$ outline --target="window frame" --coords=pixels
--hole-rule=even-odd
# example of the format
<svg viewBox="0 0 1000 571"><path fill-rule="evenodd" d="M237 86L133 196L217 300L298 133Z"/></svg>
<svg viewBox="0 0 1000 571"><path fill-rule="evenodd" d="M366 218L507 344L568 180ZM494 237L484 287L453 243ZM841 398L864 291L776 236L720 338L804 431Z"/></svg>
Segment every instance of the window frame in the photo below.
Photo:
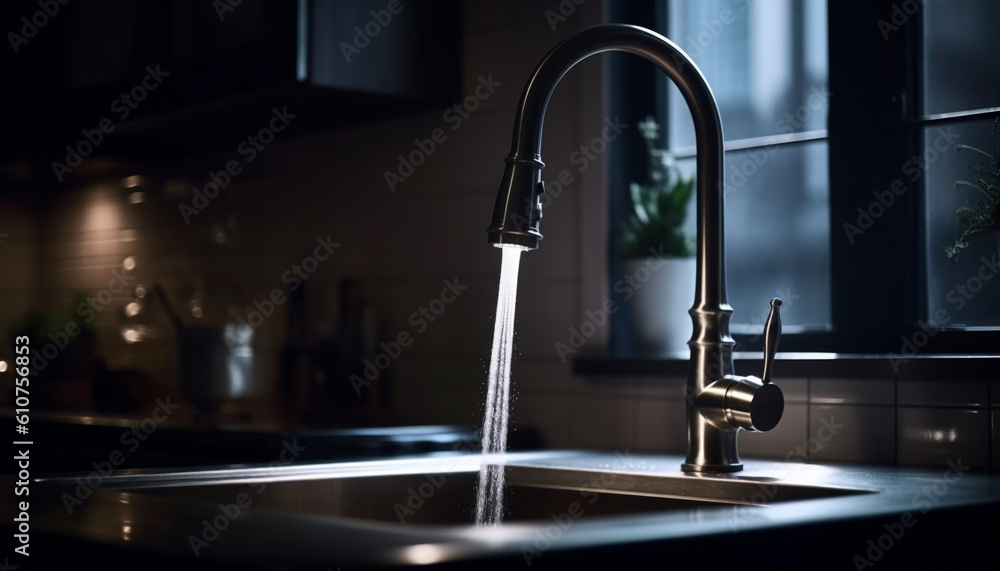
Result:
<svg viewBox="0 0 1000 571"><path fill-rule="evenodd" d="M951 330L928 327L924 217L925 175L914 181L904 178L905 191L852 244L843 225L856 223L858 211L876 200L875 193L887 190L900 176L902 165L922 150L923 129L931 120L921 116L922 31L923 11L919 10L895 30L884 36L878 21L891 21L895 0L827 0L830 109L827 128L830 187L831 324L828 330L785 332L780 343L781 352L823 352L906 357L915 351L921 354L996 353L1000 343L1000 329ZM614 111L633 118L652 113L662 119L666 108L666 78L651 66L644 66L622 59L609 66L610 80L609 104ZM609 159L609 188L626 188L630 173L641 172L641 149L623 144L612 149ZM612 4L609 16L613 19L664 31L666 1L650 6ZM618 236L627 197L613 192L609 194L609 283L622 272ZM613 319L610 349L614 355L627 355L635 353L626 311ZM762 351L761 335L734 334L737 350ZM954 123L983 119L982 113L934 120ZM658 86L650 92L648 82Z"/></svg>

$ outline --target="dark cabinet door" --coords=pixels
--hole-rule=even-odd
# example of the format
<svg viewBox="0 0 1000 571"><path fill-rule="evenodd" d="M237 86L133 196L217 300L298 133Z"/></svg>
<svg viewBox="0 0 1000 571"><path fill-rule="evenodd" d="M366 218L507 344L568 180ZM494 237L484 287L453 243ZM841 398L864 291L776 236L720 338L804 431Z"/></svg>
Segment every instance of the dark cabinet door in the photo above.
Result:
<svg viewBox="0 0 1000 571"><path fill-rule="evenodd" d="M405 0L110 0L18 0L1 3L0 14L7 25L9 49L0 55L3 76L8 79L0 120L18 138L4 137L0 147L0 163L26 159L52 178L51 161L65 161L71 147L103 124L106 128L91 154L161 159L202 152L216 140L221 146L246 135L247 124L267 115L273 106L315 111L314 120L295 126L298 131L330 129L454 103L461 83L461 3L457 0L414 2Z"/></svg>

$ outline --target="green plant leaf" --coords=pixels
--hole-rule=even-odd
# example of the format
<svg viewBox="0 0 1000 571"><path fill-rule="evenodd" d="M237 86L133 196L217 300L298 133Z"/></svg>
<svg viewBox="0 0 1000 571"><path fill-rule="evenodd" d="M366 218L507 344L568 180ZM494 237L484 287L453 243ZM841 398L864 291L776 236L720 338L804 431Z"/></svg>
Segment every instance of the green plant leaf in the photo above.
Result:
<svg viewBox="0 0 1000 571"><path fill-rule="evenodd" d="M953 183L954 190L960 191L965 188L971 188L983 195L984 199L970 206L958 207L955 212L957 224L955 242L944 247L946 255L953 264L958 262L960 252L969 246L968 238L981 233L1000 231L1000 146L994 144L992 155L978 148L963 144L955 145L956 151L970 150L989 158L990 162L977 163L973 168L971 180L961 179ZM1000 118L994 122L994 134Z"/></svg>
<svg viewBox="0 0 1000 571"><path fill-rule="evenodd" d="M687 212L694 188L694 178L683 178L674 157L669 151L656 148L656 140L658 136L658 126L650 116L641 123L640 133L646 141L648 179L645 183L633 182L629 185L630 211L623 226L622 237L622 255L626 258L649 256L649 250L660 251L669 256L686 257L693 256L693 238L685 233L684 229Z"/></svg>

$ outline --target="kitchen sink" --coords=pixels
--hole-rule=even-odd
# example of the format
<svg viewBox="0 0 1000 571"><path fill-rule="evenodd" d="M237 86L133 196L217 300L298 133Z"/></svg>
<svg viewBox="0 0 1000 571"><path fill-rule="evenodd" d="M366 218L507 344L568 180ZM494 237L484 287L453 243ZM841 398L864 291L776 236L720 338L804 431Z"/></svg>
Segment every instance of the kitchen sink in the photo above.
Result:
<svg viewBox="0 0 1000 571"><path fill-rule="evenodd" d="M225 474L198 471L154 475L127 475L112 480L105 485L136 494L212 504L232 502L243 493L243 502L257 509L408 524L471 524L481 457L467 456L374 463L351 463L313 467L268 476L253 469L229 471ZM690 475L639 459L618 459L618 465L594 465L592 461L603 456L579 455L557 459L542 455L505 461L505 521L544 520L563 515L585 514L589 517L661 512L723 506L760 507L783 502L874 493L866 489L783 481L776 476Z"/></svg>
<svg viewBox="0 0 1000 571"><path fill-rule="evenodd" d="M787 564L842 562L848 568L852 557L891 529L917 537L891 555L896 562L926 561L941 540L988 557L990 529L968 523L975 517L990 515L1000 504L1000 484L996 475L898 468L745 460L745 469L737 473L683 473L680 468L684 457L562 450L512 453L491 458L477 454L431 453L416 457L332 463L295 463L272 467L247 465L120 471L95 479L94 475L64 474L34 479L31 494L32 533L59 565L89 557L121 563L119 569L150 568L150 561L165 561L163 569L355 569L433 565L444 568L490 568L604 565L642 567L645 558L668 554L673 561L693 563L706 554L738 553L749 560L770 561L772 550L780 549ZM498 526L472 525L478 473L483 463L504 465L506 479L504 523ZM918 519L916 527L900 527L905 512ZM66 497L84 497L69 510ZM5 500L3 517L13 510L12 500ZM919 510L925 499L930 511Z"/></svg>

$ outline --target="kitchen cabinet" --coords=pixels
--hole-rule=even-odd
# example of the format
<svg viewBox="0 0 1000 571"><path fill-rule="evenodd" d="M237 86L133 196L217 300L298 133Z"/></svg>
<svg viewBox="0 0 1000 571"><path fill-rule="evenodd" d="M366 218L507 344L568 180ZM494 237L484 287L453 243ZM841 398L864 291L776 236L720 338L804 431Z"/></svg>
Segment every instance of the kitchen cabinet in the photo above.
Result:
<svg viewBox="0 0 1000 571"><path fill-rule="evenodd" d="M364 123L447 105L456 99L460 87L461 2L451 1L427 3L404 0L217 0L210 2L99 0L72 3L62 0L5 3L2 8L8 41L3 66L10 90L3 112L5 125L19 136L3 138L0 162L26 160L46 167L76 150L80 155L165 160L195 156L237 143L276 108L305 117L291 130L300 134Z"/></svg>

